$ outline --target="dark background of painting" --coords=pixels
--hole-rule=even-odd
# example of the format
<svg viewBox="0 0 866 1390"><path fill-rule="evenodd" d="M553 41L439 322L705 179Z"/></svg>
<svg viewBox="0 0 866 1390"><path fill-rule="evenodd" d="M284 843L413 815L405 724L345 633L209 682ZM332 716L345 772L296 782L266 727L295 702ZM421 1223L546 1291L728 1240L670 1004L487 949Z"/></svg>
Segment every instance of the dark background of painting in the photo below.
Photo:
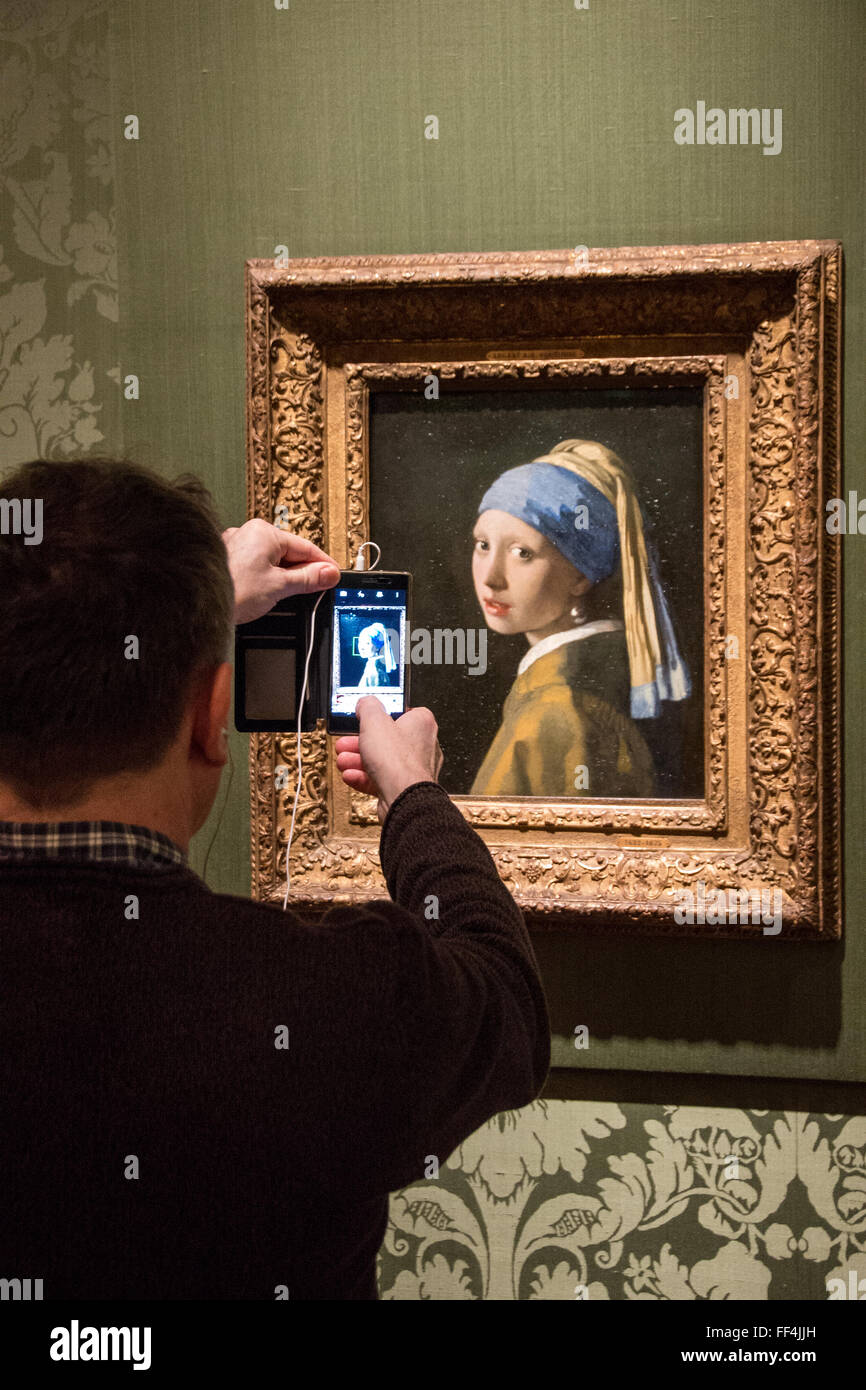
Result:
<svg viewBox="0 0 866 1390"><path fill-rule="evenodd" d="M703 796L703 672L702 391L698 388L606 390L569 389L450 390L440 385L440 399L428 402L422 394L376 390L370 396L370 537L382 548L382 568L411 571L414 577L413 628L486 628L471 578L472 531L483 492L500 473L545 453L567 437L593 440L612 448L633 470L659 558L660 571L680 645L692 676L693 692L688 701L668 706L657 721L638 721L656 762L659 796ZM502 706L528 647L525 636L506 637L488 630L486 674L471 676L465 666L412 665L411 705L427 705L436 713L445 760L440 780L451 794L466 794L500 723Z"/></svg>

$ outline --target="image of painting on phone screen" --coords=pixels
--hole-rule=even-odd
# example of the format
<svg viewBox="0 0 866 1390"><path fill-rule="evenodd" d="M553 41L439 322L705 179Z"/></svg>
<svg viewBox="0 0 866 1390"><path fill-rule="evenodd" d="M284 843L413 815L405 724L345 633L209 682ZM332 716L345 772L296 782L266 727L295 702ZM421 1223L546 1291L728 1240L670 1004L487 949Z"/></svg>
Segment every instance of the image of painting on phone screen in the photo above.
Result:
<svg viewBox="0 0 866 1390"><path fill-rule="evenodd" d="M406 619L405 594L399 590L341 589L335 593L332 663L331 708L333 714L353 714L357 700L367 693L377 695L389 713L402 712L404 701L403 657Z"/></svg>

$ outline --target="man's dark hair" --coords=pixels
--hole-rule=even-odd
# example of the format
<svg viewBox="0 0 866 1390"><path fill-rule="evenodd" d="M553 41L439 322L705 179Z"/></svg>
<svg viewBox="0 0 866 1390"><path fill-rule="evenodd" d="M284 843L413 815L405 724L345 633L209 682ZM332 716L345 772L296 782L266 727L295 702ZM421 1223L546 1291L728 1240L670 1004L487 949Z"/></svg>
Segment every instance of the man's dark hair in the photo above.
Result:
<svg viewBox="0 0 866 1390"><path fill-rule="evenodd" d="M26 544L23 534L0 534L0 778L32 809L69 806L86 797L97 780L124 771L145 771L158 765L179 730L185 704L196 682L228 658L234 603L233 586L213 500L201 482L187 473L172 482L125 459L90 457L81 461L33 461L0 480L0 499L42 500L42 542Z"/></svg>

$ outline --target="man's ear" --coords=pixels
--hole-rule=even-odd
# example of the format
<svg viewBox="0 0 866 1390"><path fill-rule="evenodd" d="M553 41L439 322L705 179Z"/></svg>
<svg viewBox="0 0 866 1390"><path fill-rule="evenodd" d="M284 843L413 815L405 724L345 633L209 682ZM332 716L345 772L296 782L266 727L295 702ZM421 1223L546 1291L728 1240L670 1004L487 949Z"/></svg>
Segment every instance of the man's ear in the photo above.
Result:
<svg viewBox="0 0 866 1390"><path fill-rule="evenodd" d="M205 761L218 766L224 766L228 758L228 746L227 733L231 695L232 664L226 661L201 678L195 699L191 732L191 742Z"/></svg>

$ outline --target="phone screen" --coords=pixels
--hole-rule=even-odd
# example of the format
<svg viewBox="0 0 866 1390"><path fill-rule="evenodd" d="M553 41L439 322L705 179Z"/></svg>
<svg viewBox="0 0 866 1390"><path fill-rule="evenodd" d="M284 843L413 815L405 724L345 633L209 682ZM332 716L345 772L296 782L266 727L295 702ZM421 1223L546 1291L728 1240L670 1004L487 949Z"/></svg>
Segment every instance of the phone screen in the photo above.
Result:
<svg viewBox="0 0 866 1390"><path fill-rule="evenodd" d="M356 702L365 694L374 694L391 715L404 713L408 591L406 579L399 575L374 576L370 579L358 577L338 583L333 593L333 613L330 718L354 718Z"/></svg>

